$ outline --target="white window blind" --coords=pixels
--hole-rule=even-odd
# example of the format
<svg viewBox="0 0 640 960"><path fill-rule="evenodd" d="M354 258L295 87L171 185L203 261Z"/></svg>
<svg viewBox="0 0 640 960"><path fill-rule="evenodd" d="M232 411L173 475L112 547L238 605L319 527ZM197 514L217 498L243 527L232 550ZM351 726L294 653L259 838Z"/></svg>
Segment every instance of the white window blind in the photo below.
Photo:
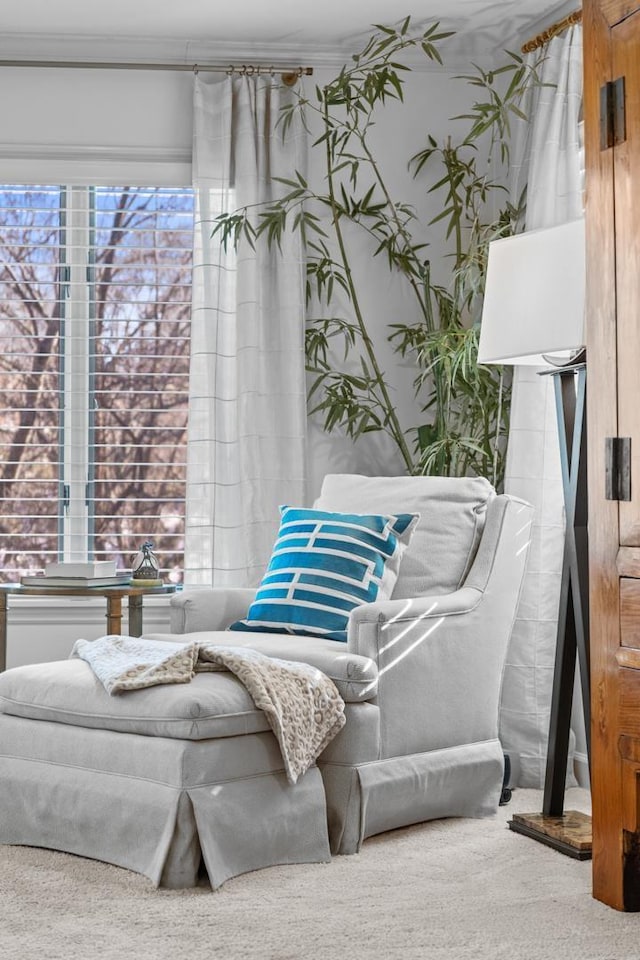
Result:
<svg viewBox="0 0 640 960"><path fill-rule="evenodd" d="M193 221L193 194L188 188L32 187L0 186L0 577L10 581L55 559L116 558L120 568L129 568L132 555L145 539L153 540L165 575L179 582L182 568Z"/></svg>

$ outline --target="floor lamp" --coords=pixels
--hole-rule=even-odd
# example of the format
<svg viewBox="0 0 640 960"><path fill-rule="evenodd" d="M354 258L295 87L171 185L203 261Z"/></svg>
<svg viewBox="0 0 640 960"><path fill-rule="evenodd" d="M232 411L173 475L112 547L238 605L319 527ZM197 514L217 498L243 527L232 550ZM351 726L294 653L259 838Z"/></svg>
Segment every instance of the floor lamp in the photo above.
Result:
<svg viewBox="0 0 640 960"><path fill-rule="evenodd" d="M514 815L509 828L538 840L580 860L591 856L591 819L576 811L563 811L576 658L579 669L588 750L590 727L588 636L588 566L586 452L586 353L584 349L584 304L585 282L584 220L577 220L560 226L530 231L490 243L479 352L479 363L539 366L542 376L551 376L554 381L566 523L543 805L542 813Z"/></svg>

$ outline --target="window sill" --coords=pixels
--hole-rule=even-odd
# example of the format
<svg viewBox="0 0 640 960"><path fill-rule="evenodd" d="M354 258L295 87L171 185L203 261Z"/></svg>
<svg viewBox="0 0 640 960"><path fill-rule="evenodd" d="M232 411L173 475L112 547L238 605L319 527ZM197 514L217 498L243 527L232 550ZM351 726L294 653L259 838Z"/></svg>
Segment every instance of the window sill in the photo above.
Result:
<svg viewBox="0 0 640 960"><path fill-rule="evenodd" d="M70 596L56 597L23 596L9 595L7 623L9 633L13 625L26 624L45 624L103 623L106 615L106 599L102 597L76 597ZM159 623L164 624L168 622L170 595L145 597L143 604L144 628ZM123 598L123 630L127 622L126 598Z"/></svg>

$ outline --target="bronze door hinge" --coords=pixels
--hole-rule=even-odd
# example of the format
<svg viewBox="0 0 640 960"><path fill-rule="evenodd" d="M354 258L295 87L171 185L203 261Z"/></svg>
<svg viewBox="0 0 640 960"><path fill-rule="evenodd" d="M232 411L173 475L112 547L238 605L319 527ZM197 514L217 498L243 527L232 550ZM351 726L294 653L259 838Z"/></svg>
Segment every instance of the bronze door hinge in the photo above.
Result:
<svg viewBox="0 0 640 960"><path fill-rule="evenodd" d="M602 86L600 92L600 141L601 151L615 146L625 141L626 134L625 79L623 75L614 81L609 81Z"/></svg>
<svg viewBox="0 0 640 960"><path fill-rule="evenodd" d="M607 500L631 501L631 437L606 437L605 442L605 496Z"/></svg>

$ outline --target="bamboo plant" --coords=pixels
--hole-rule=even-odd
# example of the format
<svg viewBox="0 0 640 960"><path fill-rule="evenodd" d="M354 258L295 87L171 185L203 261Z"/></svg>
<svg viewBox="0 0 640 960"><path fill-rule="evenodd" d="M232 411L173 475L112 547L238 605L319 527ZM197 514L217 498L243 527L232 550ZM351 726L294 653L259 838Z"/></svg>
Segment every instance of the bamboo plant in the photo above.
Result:
<svg viewBox="0 0 640 960"><path fill-rule="evenodd" d="M430 60L442 63L439 46L449 35L435 24L415 33L408 17L396 26L377 26L361 52L329 84L315 87L315 100L299 91L278 118L285 132L298 112L307 125L313 114L321 132L312 147L323 152L325 177L320 189L309 184L298 170L279 180L284 195L260 208L244 208L219 216L214 229L224 245L264 242L277 249L285 229L300 231L306 249L308 318L306 334L306 365L311 375L310 412L322 415L325 430L343 429L354 441L366 433L383 432L393 440L404 470L410 474L483 475L500 488L503 474L504 440L508 426L509 390L501 369L477 365L480 313L489 240L512 232L522 213L522 203L512 204L500 179L508 161L508 142L514 117L523 117L521 105L529 84L537 82L536 73L516 54L492 73L475 67L475 73L459 78L481 92L469 113L459 118L468 128L459 141L440 144L428 133L425 148L409 160L413 177L432 176L426 189L442 199L442 209L429 224L435 229L441 220L451 249L451 281L445 286L434 283L414 207L392 196L370 140L375 115L390 101L403 102L404 77L409 68L401 59L404 52L413 48ZM358 244L364 235L374 257L379 257L407 283L415 308L414 320L389 325L387 335L395 350L415 367L415 395L424 421L413 429L413 442L399 421L390 386L378 356L353 265L354 231L344 227L355 224ZM339 291L348 308L345 316L335 316L331 309ZM335 360L341 346L342 364Z"/></svg>

